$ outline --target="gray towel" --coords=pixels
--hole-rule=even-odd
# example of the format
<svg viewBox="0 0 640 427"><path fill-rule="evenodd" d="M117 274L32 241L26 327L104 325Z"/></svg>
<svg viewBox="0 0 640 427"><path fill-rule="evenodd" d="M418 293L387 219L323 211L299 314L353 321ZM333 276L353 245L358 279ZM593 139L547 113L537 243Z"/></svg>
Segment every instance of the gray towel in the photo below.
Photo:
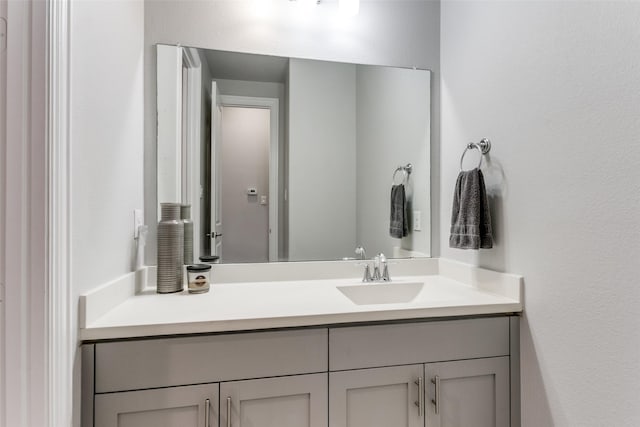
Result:
<svg viewBox="0 0 640 427"><path fill-rule="evenodd" d="M390 202L391 207L390 216L390 236L396 238L401 238L408 235L408 226L407 211L405 190L404 185L400 184L401 185L393 185L391 191L391 198Z"/></svg>
<svg viewBox="0 0 640 427"><path fill-rule="evenodd" d="M492 248L493 242L490 213L483 175L479 168L460 172L456 184L453 203L451 229L449 244L451 248L467 249Z"/></svg>

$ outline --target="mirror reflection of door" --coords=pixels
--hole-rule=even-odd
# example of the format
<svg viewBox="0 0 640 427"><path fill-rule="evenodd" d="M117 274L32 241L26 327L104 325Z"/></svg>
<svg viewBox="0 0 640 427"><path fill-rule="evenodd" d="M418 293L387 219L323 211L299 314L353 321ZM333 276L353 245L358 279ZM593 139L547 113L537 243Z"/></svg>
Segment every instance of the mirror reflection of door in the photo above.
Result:
<svg viewBox="0 0 640 427"><path fill-rule="evenodd" d="M209 111L209 122L205 131L210 136L203 150L205 160L202 165L203 175L202 214L203 234L203 253L218 256L221 263L277 261L278 247L278 204L277 185L272 184L278 180L278 104L277 99L221 95L218 84L213 80L211 88L211 99L207 102Z"/></svg>
<svg viewBox="0 0 640 427"><path fill-rule="evenodd" d="M269 213L268 209L269 179L269 161L270 113L269 109L224 106L222 117L222 135L220 151L221 164L220 169L222 187L221 196L222 218L224 218L224 234L222 238L224 246L223 262L267 262L269 258Z"/></svg>
<svg viewBox="0 0 640 427"><path fill-rule="evenodd" d="M213 81L211 107L211 144L209 148L208 163L204 168L210 179L203 204L210 207L204 216L209 220L210 254L220 256L220 262L228 263L241 262L265 262L277 257L277 211L274 205L277 201L277 194L272 194L278 189L269 183L277 180L277 101L272 99L230 96L221 95Z"/></svg>

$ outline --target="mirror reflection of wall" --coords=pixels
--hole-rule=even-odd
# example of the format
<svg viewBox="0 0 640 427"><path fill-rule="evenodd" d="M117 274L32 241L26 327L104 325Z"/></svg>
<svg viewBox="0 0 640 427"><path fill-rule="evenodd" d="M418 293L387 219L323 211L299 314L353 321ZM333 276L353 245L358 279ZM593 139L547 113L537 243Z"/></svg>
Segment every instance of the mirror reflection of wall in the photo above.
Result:
<svg viewBox="0 0 640 427"><path fill-rule="evenodd" d="M353 257L356 246L364 246L371 255L380 251L393 257L429 255L430 229L415 223L414 214L420 215L420 223L429 224L430 71L277 57L158 45L158 202L170 196L191 201L198 232L194 238L199 255L219 255L222 262L251 262L340 259ZM410 231L406 237L397 240L389 235L390 189L395 168L411 162L414 167L406 182ZM199 64L194 75L180 71L177 58L185 51L196 57ZM181 78L174 81L166 66L173 67ZM249 135L255 127L262 128L262 136ZM164 105L178 100L188 108ZM199 106L197 113L189 116L189 105ZM187 125L169 125L163 121L173 119ZM178 153L187 159L170 161ZM261 125L252 124L261 115ZM162 57L168 51L171 60ZM190 82L199 82L190 88Z"/></svg>

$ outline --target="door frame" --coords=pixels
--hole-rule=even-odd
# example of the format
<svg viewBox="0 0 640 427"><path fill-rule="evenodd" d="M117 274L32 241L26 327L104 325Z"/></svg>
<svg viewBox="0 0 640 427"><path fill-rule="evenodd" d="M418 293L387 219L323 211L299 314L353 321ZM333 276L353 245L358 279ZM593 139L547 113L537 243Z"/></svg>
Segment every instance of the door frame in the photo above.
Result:
<svg viewBox="0 0 640 427"><path fill-rule="evenodd" d="M158 44L155 51L159 62L166 63L167 67L158 67L158 80L157 97L167 101L168 109L159 109L158 114L163 114L158 119L157 139L157 175L156 195L157 203L174 202L190 204L194 236L200 236L200 209L202 192L200 174L201 134L200 130L202 89L202 69L199 52L195 48ZM194 261L198 261L200 254L200 240L193 248ZM159 220L160 214L159 204L156 208ZM186 76L186 86L183 84Z"/></svg>
<svg viewBox="0 0 640 427"><path fill-rule="evenodd" d="M229 95L221 95L221 104L225 107L261 108L270 110L270 133L269 156L269 252L268 258L270 262L278 261L279 241L279 229L278 225L279 205L280 201L278 188L279 176L279 98L256 97Z"/></svg>
<svg viewBox="0 0 640 427"><path fill-rule="evenodd" d="M218 191L221 186L220 159L219 160L221 134L222 112L221 96L218 84L214 79L211 83L210 99L207 101L211 108L209 115L210 119L209 140L209 154L206 161L209 166L208 172L209 194L209 199L207 200L209 215L209 222L208 226L209 232L206 236L209 240L209 254L217 256L221 259L222 255L222 238L223 221L220 204L221 196L220 192Z"/></svg>
<svg viewBox="0 0 640 427"><path fill-rule="evenodd" d="M5 75L2 102L11 108L2 108L5 135L0 136L0 168L3 172L0 191L0 352L0 425L44 426L71 425L72 413L72 367L75 342L70 325L72 311L67 253L70 247L68 236L68 216L62 216L61 211L68 212L68 99L69 93L68 52L69 48L68 25L69 8L68 1L46 2L31 0L16 2L0 0L0 8L7 24Z"/></svg>
<svg viewBox="0 0 640 427"><path fill-rule="evenodd" d="M202 97L202 68L198 49L182 47L182 54L183 62L182 67L186 69L187 76L187 90L186 99L187 103L186 131L186 145L183 149L185 154L183 163L187 170L182 172L183 180L183 188L187 188L182 195L182 203L189 203L191 207L191 218L193 222L193 234L194 238L193 257L195 263L199 261L201 244L200 239L201 229L201 220L200 215L202 190L200 161L201 151L201 134L200 130Z"/></svg>
<svg viewBox="0 0 640 427"><path fill-rule="evenodd" d="M12 143L0 160L6 165L12 165L5 181L7 191L0 192L0 207L3 211L0 229L5 247L11 247L11 259L6 258L9 252L0 251L7 268L3 277L11 286L0 285L4 319L3 328L11 324L10 333L0 339L0 350L5 350L0 358L0 424L17 425L71 426L77 415L74 411L74 360L78 346L75 319L76 301L71 284L71 197L70 90L70 24L71 0L6 2L9 6L9 27L7 67L20 81L7 89L7 100L13 107L11 120L6 120L13 125Z"/></svg>
<svg viewBox="0 0 640 427"><path fill-rule="evenodd" d="M71 170L70 117L70 88L71 84L70 61L70 0L47 1L47 70L48 74L46 140L48 177L46 191L47 200L46 213L46 278L44 285L48 293L45 323L47 353L45 368L46 396L43 406L46 416L45 426L70 426L73 419L73 399L74 357L78 344L73 322L73 292L71 284L71 192L70 184Z"/></svg>

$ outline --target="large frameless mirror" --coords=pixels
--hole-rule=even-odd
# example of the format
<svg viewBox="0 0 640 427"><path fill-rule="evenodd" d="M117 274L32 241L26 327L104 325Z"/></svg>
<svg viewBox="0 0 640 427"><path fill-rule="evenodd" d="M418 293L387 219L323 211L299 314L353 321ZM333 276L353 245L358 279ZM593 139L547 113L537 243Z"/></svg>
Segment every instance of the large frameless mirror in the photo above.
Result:
<svg viewBox="0 0 640 427"><path fill-rule="evenodd" d="M382 251L390 257L430 256L430 71L280 57L162 45L157 45L157 126L158 136L157 201L189 203L194 224L194 258L214 254L223 263L347 259L357 257L356 247L364 247L369 256ZM404 191L404 205L400 205L399 187Z"/></svg>

